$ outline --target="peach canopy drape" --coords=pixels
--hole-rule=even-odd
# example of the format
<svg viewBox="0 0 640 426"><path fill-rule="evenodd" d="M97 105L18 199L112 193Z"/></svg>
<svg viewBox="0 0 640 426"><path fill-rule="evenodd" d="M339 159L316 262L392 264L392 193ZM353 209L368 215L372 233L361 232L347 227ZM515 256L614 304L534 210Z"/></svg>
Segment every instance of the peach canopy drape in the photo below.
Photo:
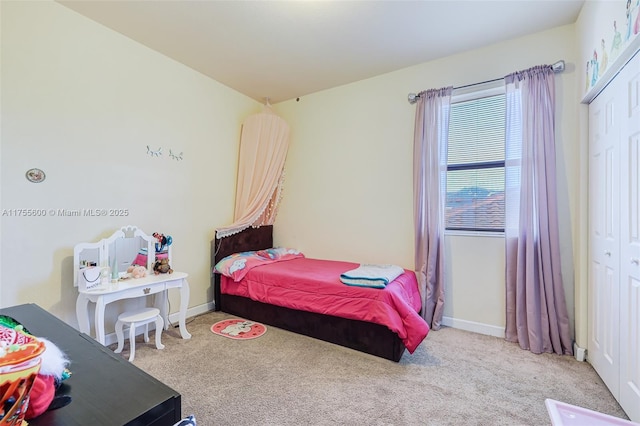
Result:
<svg viewBox="0 0 640 426"><path fill-rule="evenodd" d="M216 229L217 238L222 238L239 232L251 226L270 225L274 223L280 198L284 173L284 167L289 141L289 125L266 106L262 112L248 117L243 123L241 136L234 216L234 221L231 225Z"/></svg>

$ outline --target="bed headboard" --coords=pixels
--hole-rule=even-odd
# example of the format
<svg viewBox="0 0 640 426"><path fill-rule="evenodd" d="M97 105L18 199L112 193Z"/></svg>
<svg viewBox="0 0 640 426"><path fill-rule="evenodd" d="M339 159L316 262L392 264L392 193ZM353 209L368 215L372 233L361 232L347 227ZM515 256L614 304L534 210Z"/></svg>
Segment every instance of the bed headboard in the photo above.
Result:
<svg viewBox="0 0 640 426"><path fill-rule="evenodd" d="M273 225L264 225L256 228L250 227L238 233L220 239L216 238L212 241L211 253L212 269L223 258L234 253L265 249L273 247ZM220 275L213 273L214 299L215 311L220 310L220 302L221 298L220 287Z"/></svg>
<svg viewBox="0 0 640 426"><path fill-rule="evenodd" d="M216 238L215 240L213 256L214 264L230 254L246 251L260 250L273 247L273 240L272 235L273 225L265 225L255 228L250 227L238 233L220 239Z"/></svg>

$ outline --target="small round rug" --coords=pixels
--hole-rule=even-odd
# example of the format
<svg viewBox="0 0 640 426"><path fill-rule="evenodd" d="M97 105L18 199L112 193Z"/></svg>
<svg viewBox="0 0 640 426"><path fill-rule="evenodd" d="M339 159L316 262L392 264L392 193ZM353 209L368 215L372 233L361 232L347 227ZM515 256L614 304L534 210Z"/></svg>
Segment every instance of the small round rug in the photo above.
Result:
<svg viewBox="0 0 640 426"><path fill-rule="evenodd" d="M266 331L266 326L260 323L237 318L235 319L228 319L217 322L211 326L211 331L215 334L237 340L244 340L253 339L262 336Z"/></svg>

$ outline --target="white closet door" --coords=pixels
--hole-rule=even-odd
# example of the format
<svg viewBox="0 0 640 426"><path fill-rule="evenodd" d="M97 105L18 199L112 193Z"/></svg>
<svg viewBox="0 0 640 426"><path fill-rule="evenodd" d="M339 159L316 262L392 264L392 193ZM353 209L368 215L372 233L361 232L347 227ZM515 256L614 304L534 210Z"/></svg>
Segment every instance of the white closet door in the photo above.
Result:
<svg viewBox="0 0 640 426"><path fill-rule="evenodd" d="M640 421L640 175L638 169L638 163L640 159L640 54L637 54L615 79L619 81L619 94L623 102L623 110L620 119L621 167L620 171L621 215L620 225L621 231L620 302L620 389L619 402L630 418L636 422Z"/></svg>
<svg viewBox="0 0 640 426"><path fill-rule="evenodd" d="M620 257L619 246L619 208L620 196L619 187L620 169L619 143L620 129L617 121L621 102L613 89L614 81L589 106L590 143L589 179L590 197L589 227L590 237L589 312L589 328L588 359L616 398L618 399L620 370L619 361L619 284L620 280L619 261Z"/></svg>

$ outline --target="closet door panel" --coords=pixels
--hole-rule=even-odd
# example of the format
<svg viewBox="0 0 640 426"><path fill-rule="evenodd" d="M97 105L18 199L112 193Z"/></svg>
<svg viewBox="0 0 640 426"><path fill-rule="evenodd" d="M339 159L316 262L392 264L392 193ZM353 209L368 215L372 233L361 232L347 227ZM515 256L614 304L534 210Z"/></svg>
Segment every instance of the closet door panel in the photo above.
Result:
<svg viewBox="0 0 640 426"><path fill-rule="evenodd" d="M629 282L625 283L623 291L621 307L621 320L628 321L629 326L625 329L621 330L621 369L620 392L619 402L621 406L632 420L636 421L640 421L640 340L638 324L640 324L640 280L635 278L630 277Z"/></svg>
<svg viewBox="0 0 640 426"><path fill-rule="evenodd" d="M598 96L590 106L590 246L591 269L589 295L590 317L588 359L614 395L618 397L620 373L619 335L620 271L619 267L620 253L620 169L619 140L620 130L617 116L621 110L620 101L612 92L607 91Z"/></svg>
<svg viewBox="0 0 640 426"><path fill-rule="evenodd" d="M621 196L621 221L620 316L620 353L621 359L620 404L632 420L640 421L640 252L640 174L638 170L638 164L640 160L640 59L638 55L635 60L626 66L617 78L622 85L620 95L624 102L624 121L620 123L621 133L621 183L620 188Z"/></svg>

